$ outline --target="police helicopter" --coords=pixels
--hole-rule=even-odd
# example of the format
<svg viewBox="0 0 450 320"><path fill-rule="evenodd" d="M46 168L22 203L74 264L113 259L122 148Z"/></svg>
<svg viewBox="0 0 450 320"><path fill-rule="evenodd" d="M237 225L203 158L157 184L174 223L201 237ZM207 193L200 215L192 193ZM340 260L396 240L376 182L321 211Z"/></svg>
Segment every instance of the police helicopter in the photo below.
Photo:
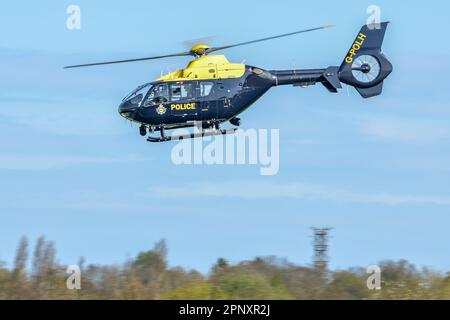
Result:
<svg viewBox="0 0 450 320"><path fill-rule="evenodd" d="M221 129L220 125L225 122L229 122L237 128L242 121L238 116L248 108L273 87L283 85L292 85L296 87L306 87L320 82L329 92L337 93L344 83L354 87L364 99L382 94L384 80L393 72L393 67L381 50L388 22L378 24L364 25L357 36L341 65L318 69L284 70L270 70L239 63L230 63L224 55L211 55L217 51L329 28L334 26L323 26L225 46L213 47L203 44L195 44L189 51L172 54L134 59L93 63L68 66L64 68L73 68L124 63L182 56L194 56L193 60L189 62L186 68L164 75L152 82L141 85L124 98L118 109L120 115L127 119L140 124L139 132L143 136L159 132L160 136L149 136L147 140L151 142L160 142L206 136L232 134L238 129ZM199 131L186 135L166 135L166 130L190 127L199 126Z"/></svg>

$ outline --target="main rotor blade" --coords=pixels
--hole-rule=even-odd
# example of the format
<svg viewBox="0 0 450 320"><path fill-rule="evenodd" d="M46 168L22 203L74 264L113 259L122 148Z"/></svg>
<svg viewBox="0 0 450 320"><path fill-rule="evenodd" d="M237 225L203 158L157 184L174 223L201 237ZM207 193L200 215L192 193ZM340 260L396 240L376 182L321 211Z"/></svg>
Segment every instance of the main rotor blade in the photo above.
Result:
<svg viewBox="0 0 450 320"><path fill-rule="evenodd" d="M171 57L186 56L196 56L196 54L190 51L180 53L149 57L133 59L122 60L102 62L92 63L87 64L73 65L64 67L64 69L75 68L96 66L103 65L116 64L134 62L141 61L152 60ZM330 28L334 27L334 25L328 25L315 28L298 31L284 34L245 42L225 46L217 47L213 47L206 50L204 54L208 54L217 51L230 48L247 45L279 38L295 35L297 34L310 32L318 30Z"/></svg>
<svg viewBox="0 0 450 320"><path fill-rule="evenodd" d="M325 25L327 26L323 26L315 28L307 29L289 33L273 36L251 41L243 42L235 44L224 46L218 47L214 47L207 50L207 53L209 53L217 51L235 47L247 45L260 42L271 40L279 38L286 37L298 34L310 32L325 29L332 28L336 26L334 25Z"/></svg>
<svg viewBox="0 0 450 320"><path fill-rule="evenodd" d="M181 53L173 54L157 56L141 58L134 59L120 60L115 61L101 62L85 64L76 65L68 66L64 67L64 69L75 68L84 67L88 67L102 65L115 64L132 62L141 61L151 60L164 58L171 57L186 56L193 55L189 52L185 52Z"/></svg>

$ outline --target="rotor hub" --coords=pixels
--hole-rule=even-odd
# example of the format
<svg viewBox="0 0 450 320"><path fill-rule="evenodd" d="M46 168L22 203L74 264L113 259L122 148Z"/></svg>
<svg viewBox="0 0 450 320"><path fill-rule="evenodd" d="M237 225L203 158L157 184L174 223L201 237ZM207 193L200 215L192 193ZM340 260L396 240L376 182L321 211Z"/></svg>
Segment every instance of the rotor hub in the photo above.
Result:
<svg viewBox="0 0 450 320"><path fill-rule="evenodd" d="M366 74L369 73L370 73L371 69L371 66L369 64L365 63L363 64L362 64L360 68L362 72Z"/></svg>
<svg viewBox="0 0 450 320"><path fill-rule="evenodd" d="M197 44L190 49L190 53L196 56L201 56L205 55L210 48L208 45L204 44Z"/></svg>

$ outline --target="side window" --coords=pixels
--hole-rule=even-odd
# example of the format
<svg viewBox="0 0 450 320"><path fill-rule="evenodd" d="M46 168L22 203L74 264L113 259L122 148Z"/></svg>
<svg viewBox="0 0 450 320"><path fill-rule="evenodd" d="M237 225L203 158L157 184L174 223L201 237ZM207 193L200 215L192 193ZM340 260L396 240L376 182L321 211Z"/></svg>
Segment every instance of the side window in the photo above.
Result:
<svg viewBox="0 0 450 320"><path fill-rule="evenodd" d="M149 107L150 106L159 105L159 104L168 102L168 95L169 97L168 90L168 85L166 84L161 84L156 86L151 89L149 94L145 103L145 106Z"/></svg>
<svg viewBox="0 0 450 320"><path fill-rule="evenodd" d="M209 95L210 94L214 84L211 82L200 82L200 95L203 97L205 97Z"/></svg>
<svg viewBox="0 0 450 320"><path fill-rule="evenodd" d="M186 83L184 84L171 84L171 101L178 101L180 100L189 99L193 97L193 87L191 83Z"/></svg>

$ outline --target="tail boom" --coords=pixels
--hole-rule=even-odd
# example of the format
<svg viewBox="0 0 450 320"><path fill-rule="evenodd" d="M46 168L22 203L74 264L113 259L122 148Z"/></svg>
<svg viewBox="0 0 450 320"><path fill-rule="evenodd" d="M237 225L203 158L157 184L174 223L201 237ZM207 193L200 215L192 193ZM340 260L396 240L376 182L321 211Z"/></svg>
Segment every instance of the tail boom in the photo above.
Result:
<svg viewBox="0 0 450 320"><path fill-rule="evenodd" d="M338 73L339 67L330 67L326 69L315 69L295 70L269 71L273 75L274 81L274 85L292 85L298 87L304 87L317 84L315 83L322 83L330 92L337 93L339 88L343 88L341 84L338 77Z"/></svg>

